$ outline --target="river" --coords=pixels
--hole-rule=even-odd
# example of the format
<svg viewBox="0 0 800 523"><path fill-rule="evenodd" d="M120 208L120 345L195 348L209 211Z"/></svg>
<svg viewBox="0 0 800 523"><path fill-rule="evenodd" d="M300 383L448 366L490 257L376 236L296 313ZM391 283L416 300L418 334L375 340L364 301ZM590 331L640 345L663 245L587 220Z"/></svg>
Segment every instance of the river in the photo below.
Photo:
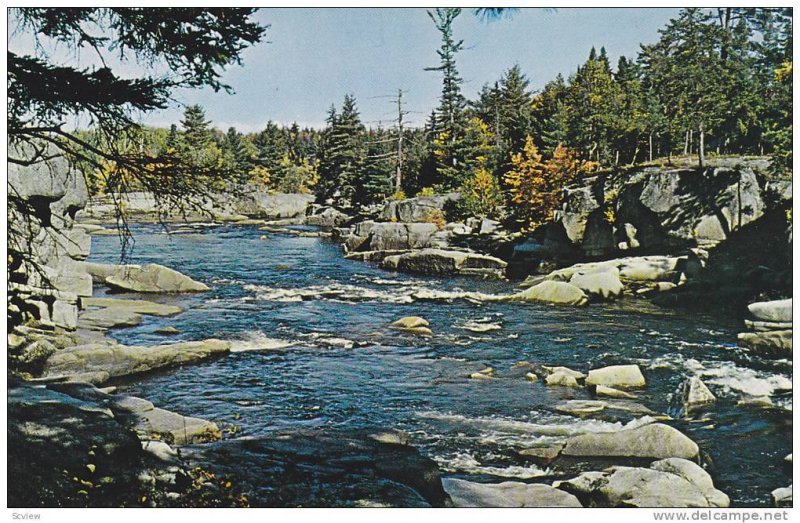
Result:
<svg viewBox="0 0 800 523"><path fill-rule="evenodd" d="M639 299L576 309L531 304L483 303L473 293L510 293L514 283L457 278L432 278L387 272L372 265L343 259L340 246L322 239L259 231L255 226L209 226L188 234L167 234L158 226L135 226L134 264L153 262L172 267L213 287L209 293L154 298L183 306L185 312L170 318L148 317L137 327L112 332L124 344L149 344L214 337L235 340L238 352L212 362L144 376L122 385L122 391L146 398L167 409L236 426L236 437L267 435L272 432L315 427L357 428L376 427L404 429L420 451L438 462L443 474L485 480L547 481L560 474L558 462L548 467L535 465L516 452L522 448L588 431L615 430L647 421L637 414L577 418L556 413L552 406L565 399L589 398L587 391L527 382L514 364L520 361L566 366L581 371L612 364L633 363L640 365L649 383L636 400L656 412L675 416L670 423L694 439L704 452L717 488L730 495L734 506L768 505L770 490L791 484L791 472L782 459L791 451L791 361L754 358L735 344L741 320L713 314L684 313L657 308ZM673 395L683 380L693 374L702 378L719 400L686 418ZM410 314L429 319L434 337L413 337L386 329L387 323ZM90 261L113 263L119 261L119 243L116 237L95 236ZM770 395L777 408L764 409L736 404L742 399ZM497 380L470 380L468 375L489 365L496 370ZM168 339L153 331L171 325L181 333Z"/></svg>

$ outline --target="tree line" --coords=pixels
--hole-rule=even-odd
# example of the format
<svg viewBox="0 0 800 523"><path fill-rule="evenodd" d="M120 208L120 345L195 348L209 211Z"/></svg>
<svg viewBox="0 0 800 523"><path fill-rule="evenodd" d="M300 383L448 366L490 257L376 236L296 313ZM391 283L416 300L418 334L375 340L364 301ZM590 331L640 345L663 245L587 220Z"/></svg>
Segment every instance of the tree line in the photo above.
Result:
<svg viewBox="0 0 800 523"><path fill-rule="evenodd" d="M179 129L143 129L141 142L129 146L150 148L156 154L176 155L190 165L222 172L227 183L259 185L275 191L315 193L320 201L344 207L377 204L388 198L461 191L463 214L506 218L528 228L548 220L563 187L589 173L661 160L670 163L675 156L695 156L701 168L709 154L771 155L775 174L791 170L792 96L792 9L779 8L685 8L660 31L657 43L642 46L636 57L620 57L613 66L604 48L590 50L586 61L566 78L559 75L536 92L519 66L510 67L498 80L484 85L475 100L465 98L456 60L464 44L455 36L455 23L462 10L447 8L427 12L440 36L439 63L426 69L442 76L442 86L438 105L421 128L405 126L401 90L397 96L397 118L386 127L368 127L361 119L354 95L346 95L338 108L331 105L324 130L268 123L261 132L244 134L231 127L225 133L212 128L200 106L187 107Z"/></svg>

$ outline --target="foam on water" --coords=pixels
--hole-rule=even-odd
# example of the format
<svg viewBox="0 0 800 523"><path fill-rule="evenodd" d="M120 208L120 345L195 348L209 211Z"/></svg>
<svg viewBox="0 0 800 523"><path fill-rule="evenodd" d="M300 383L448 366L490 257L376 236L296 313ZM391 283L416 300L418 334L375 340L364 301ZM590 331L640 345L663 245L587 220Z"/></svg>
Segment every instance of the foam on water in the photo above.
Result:
<svg viewBox="0 0 800 523"><path fill-rule="evenodd" d="M230 352L241 352L265 350L278 350L290 347L296 345L298 341L293 341L268 337L260 332L247 333L242 339L232 341Z"/></svg>
<svg viewBox="0 0 800 523"><path fill-rule="evenodd" d="M464 300L472 302L481 302L495 297L495 295L459 290L445 290L428 288L423 285L414 284L410 285L392 285L390 290L378 289L343 283L334 282L327 285L316 285L300 288L278 288L271 286L251 284L244 285L244 290L254 293L254 298L258 300L284 302L294 302L316 300L323 300L341 302L376 302L402 304L412 303L416 301L445 301Z"/></svg>
<svg viewBox="0 0 800 523"><path fill-rule="evenodd" d="M732 362L701 362L690 358L686 363L686 367L700 377L708 384L719 386L724 394L741 393L751 396L771 396L778 392L792 390L792 380L780 374L772 374L738 366Z"/></svg>
<svg viewBox="0 0 800 523"><path fill-rule="evenodd" d="M433 459L439 463L441 468L448 472L474 474L490 475L502 477L524 479L546 476L552 473L547 469L542 469L534 465L521 466L517 465L503 466L498 466L484 465L470 453L465 452L461 452L450 456L433 456Z"/></svg>

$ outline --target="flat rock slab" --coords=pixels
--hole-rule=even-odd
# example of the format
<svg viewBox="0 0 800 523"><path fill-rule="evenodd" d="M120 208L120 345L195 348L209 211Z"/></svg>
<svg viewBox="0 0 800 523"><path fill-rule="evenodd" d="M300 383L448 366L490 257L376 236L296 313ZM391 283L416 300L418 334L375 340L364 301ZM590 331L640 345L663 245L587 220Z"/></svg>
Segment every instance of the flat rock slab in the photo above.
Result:
<svg viewBox="0 0 800 523"><path fill-rule="evenodd" d="M576 436L568 439L562 454L566 456L619 457L629 457L662 459L672 457L691 459L695 458L699 452L699 448L696 443L675 428L659 423L655 423L636 428L604 433L589 433Z"/></svg>
<svg viewBox="0 0 800 523"><path fill-rule="evenodd" d="M576 508L582 506L578 499L573 495L548 485L542 484L529 484L518 482L506 482L495 484L478 483L454 478L445 478L441 481L445 490L450 495L454 507L463 508L489 507L494 508L534 508L555 507Z"/></svg>
<svg viewBox="0 0 800 523"><path fill-rule="evenodd" d="M72 347L58 351L46 361L43 376L65 376L92 373L105 373L110 378L151 371L155 369L191 363L227 353L230 349L230 343L222 340L211 339L206 340L151 346L128 346L111 343L98 343Z"/></svg>
<svg viewBox="0 0 800 523"><path fill-rule="evenodd" d="M760 355L774 357L792 357L793 349L792 330L775 330L777 331L755 332L749 332L739 333L737 337L739 345L744 347Z"/></svg>
<svg viewBox="0 0 800 523"><path fill-rule="evenodd" d="M162 304L144 300L137 300L110 298L93 298L86 298L82 300L83 305L87 307L97 307L119 309L145 315L165 316L169 316L177 314L181 312L181 308L173 305Z"/></svg>

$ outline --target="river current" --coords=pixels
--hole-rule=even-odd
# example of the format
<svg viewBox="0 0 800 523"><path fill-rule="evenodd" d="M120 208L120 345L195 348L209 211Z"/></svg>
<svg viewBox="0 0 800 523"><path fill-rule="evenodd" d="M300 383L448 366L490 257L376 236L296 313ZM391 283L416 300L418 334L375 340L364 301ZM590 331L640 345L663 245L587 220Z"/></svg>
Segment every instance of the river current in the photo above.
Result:
<svg viewBox="0 0 800 523"><path fill-rule="evenodd" d="M702 449L717 488L730 495L734 506L767 505L770 490L791 484L791 472L782 459L791 451L791 361L755 358L735 345L741 320L709 312L705 315L658 308L641 299L569 309L533 304L481 302L481 294L506 294L515 291L514 282L491 282L462 278L434 278L387 272L370 264L344 260L339 246L323 239L260 231L254 226L207 226L185 234L167 234L158 226L135 226L133 263L163 263L209 285L212 291L196 295L145 297L182 306L185 312L171 318L146 317L140 326L111 332L116 339L126 344L150 344L215 337L235 341L235 352L220 360L144 376L120 386L123 392L145 397L162 407L235 427L235 437L263 436L279 430L376 427L405 430L422 453L437 461L445 475L493 481L549 481L559 474L558 465L538 466L517 453L522 449L589 431L609 431L648 422L647 413L579 418L554 412L553 406L566 399L590 399L587 391L527 382L515 364L520 361L565 366L582 371L606 365L630 363L639 364L648 382L636 401L656 413L674 416L670 423L690 436ZM719 400L703 410L684 417L674 395L679 384L688 376L700 376ZM434 336L419 338L386 329L387 324L409 314L429 319ZM114 236L95 236L90 261L119 262L119 242ZM739 401L769 395L775 408L740 405ZM490 365L498 378L474 381L467 376ZM168 338L154 331L169 325L181 332Z"/></svg>

